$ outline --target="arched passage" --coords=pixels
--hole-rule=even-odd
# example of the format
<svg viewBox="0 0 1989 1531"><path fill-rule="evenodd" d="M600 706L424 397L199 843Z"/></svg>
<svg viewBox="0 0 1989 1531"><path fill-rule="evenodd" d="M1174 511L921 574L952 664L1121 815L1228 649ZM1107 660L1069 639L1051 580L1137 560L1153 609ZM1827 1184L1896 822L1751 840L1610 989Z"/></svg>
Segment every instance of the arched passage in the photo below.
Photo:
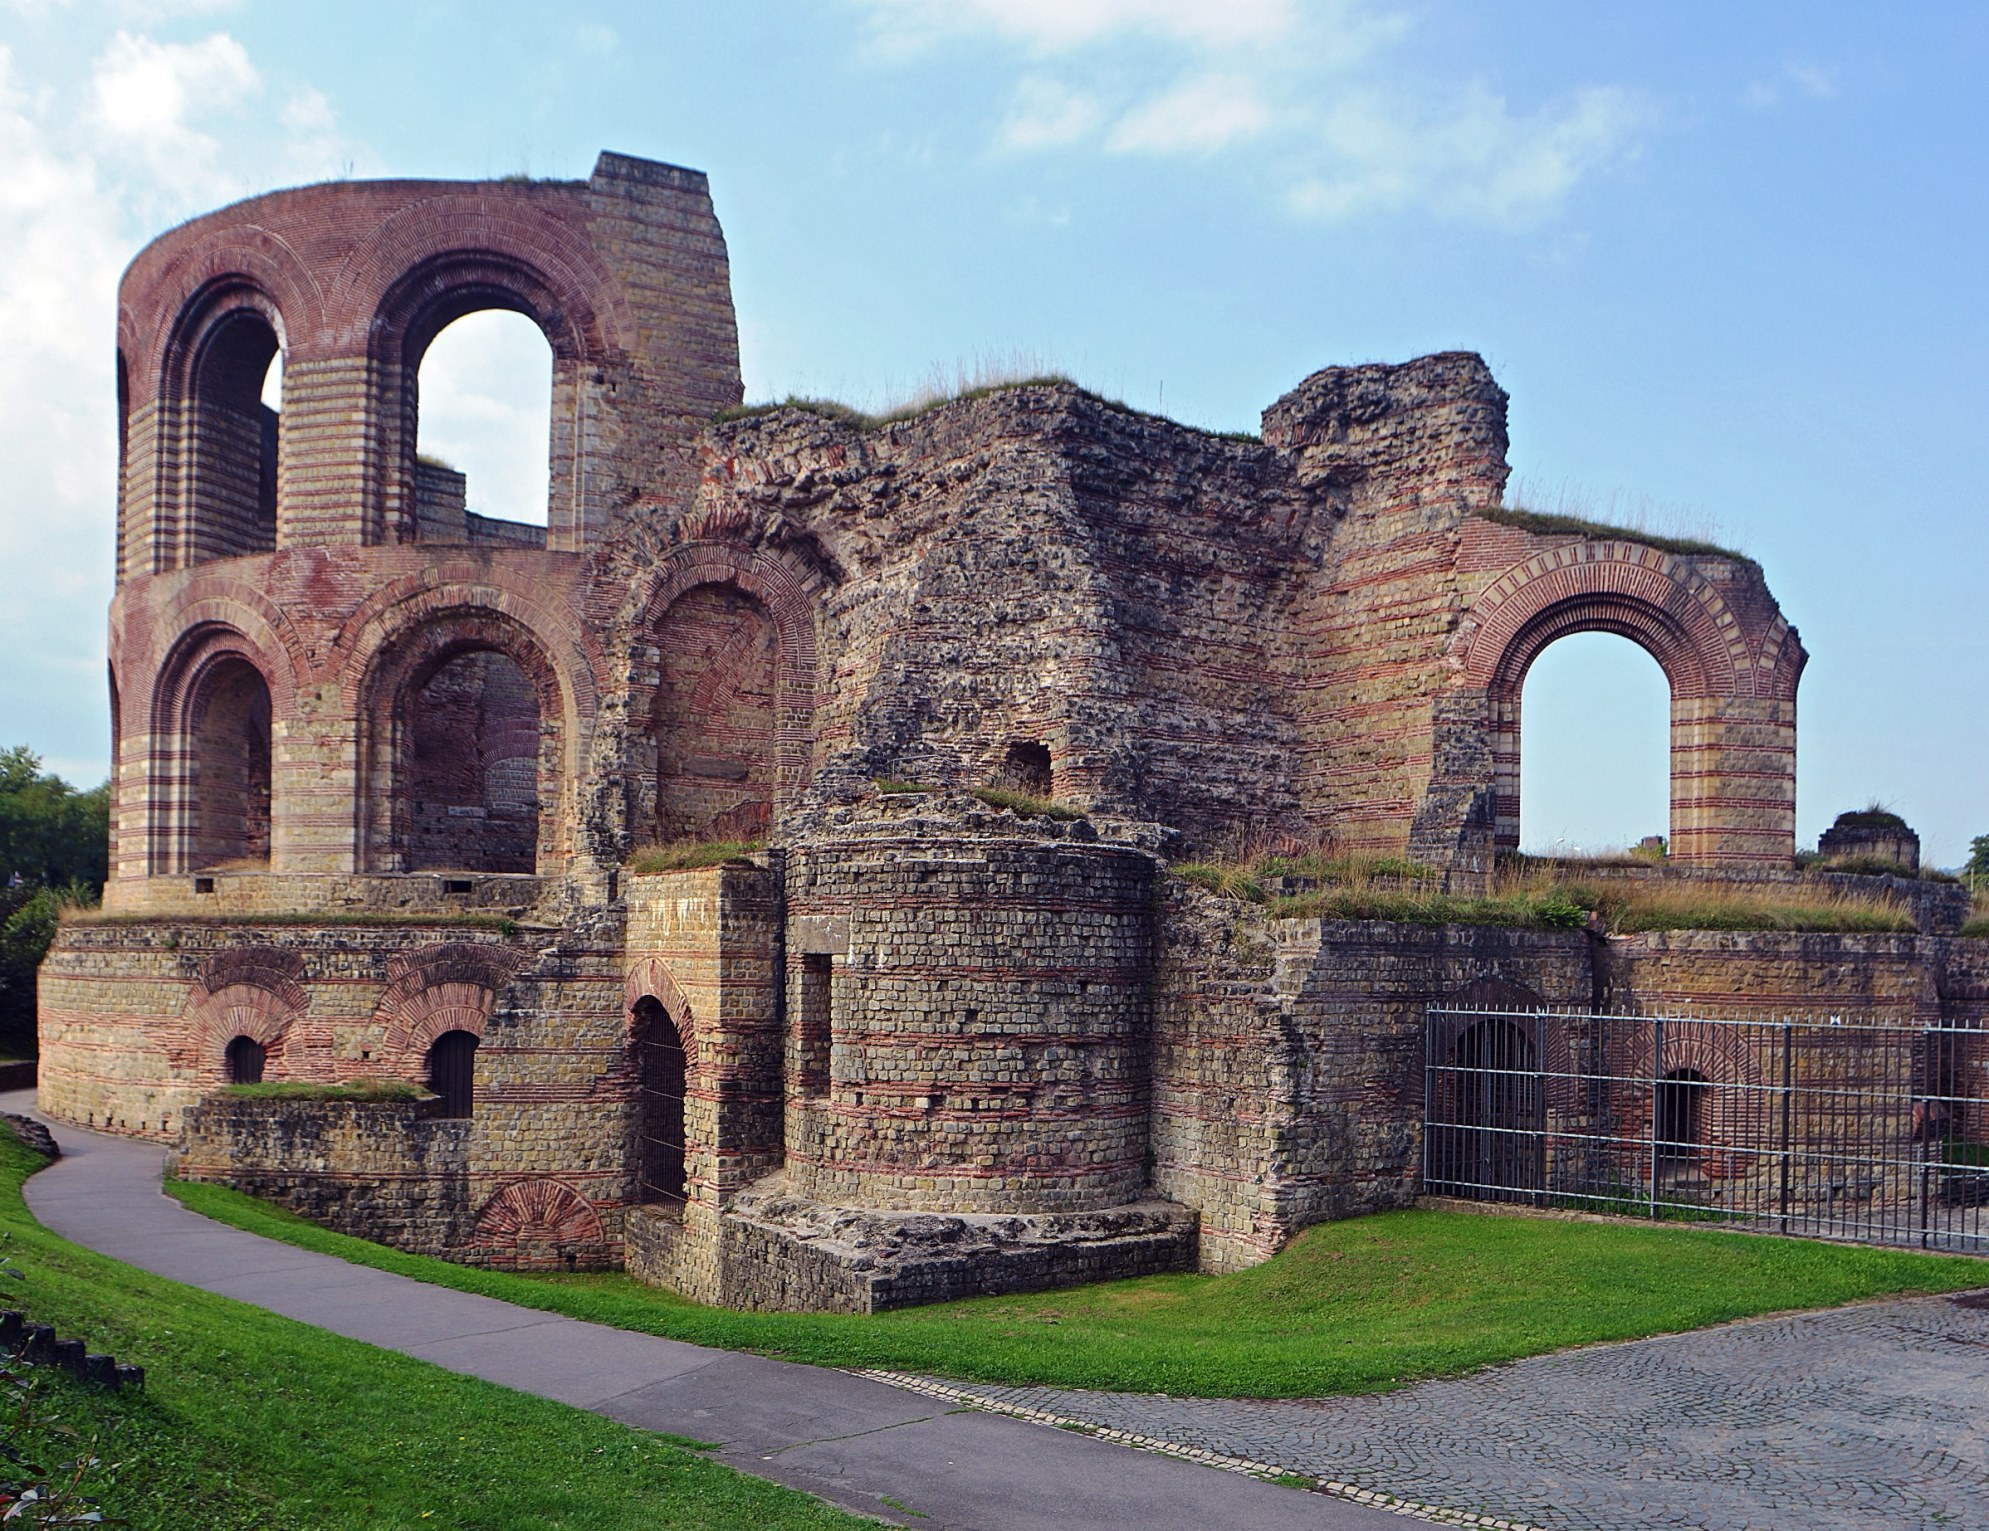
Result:
<svg viewBox="0 0 1989 1531"><path fill-rule="evenodd" d="M1452 1040L1438 1078L1430 1158L1432 1190L1481 1199L1511 1200L1544 1185L1545 1083L1532 1039L1518 1019L1491 1017L1465 1025Z"/></svg>
<svg viewBox="0 0 1989 1531"><path fill-rule="evenodd" d="M181 406L176 446L184 474L177 562L183 566L271 550L276 546L278 473L281 432L281 329L274 306L258 292L245 290L219 295L196 309L179 346Z"/></svg>
<svg viewBox="0 0 1989 1531"><path fill-rule="evenodd" d="M631 1007L632 1034L637 1091L635 1168L639 1200L646 1202L682 1202L687 1195L686 1102L688 1055L683 1036L663 1004L654 995L642 995Z"/></svg>
<svg viewBox="0 0 1989 1531"><path fill-rule="evenodd" d="M1633 847L1645 836L1671 836L1670 687L1660 667L1637 644L1606 633L1579 633L1559 640L1541 653L1525 675L1511 722L1520 747L1518 804L1520 848L1535 854L1558 855Z"/></svg>
<svg viewBox="0 0 1989 1531"><path fill-rule="evenodd" d="M237 866L266 866L270 858L272 826L272 712L270 690L261 672L242 655L222 654L199 671L185 705L185 731L181 758L188 773L182 863L187 870Z"/></svg>
<svg viewBox="0 0 1989 1531"><path fill-rule="evenodd" d="M432 543L543 545L547 519L553 355L543 330L529 317L506 307L468 313L439 332L421 356L413 386L417 424L415 490L419 541Z"/></svg>
<svg viewBox="0 0 1989 1531"><path fill-rule="evenodd" d="M1559 545L1505 571L1476 597L1464 668L1465 683L1484 688L1491 732L1497 844L1515 849L1520 841L1520 695L1527 673L1544 649L1575 633L1604 633L1628 639L1650 654L1664 674L1670 694L1671 851L1686 864L1788 865L1794 853L1795 691L1805 655L1752 566L1735 559L1683 557L1633 542L1601 541Z"/></svg>
<svg viewBox="0 0 1989 1531"><path fill-rule="evenodd" d="M534 872L549 849L557 854L558 804L566 788L568 720L564 686L539 642L518 623L494 610L442 614L382 645L365 667L361 684L364 779L359 803L366 865L372 871Z"/></svg>

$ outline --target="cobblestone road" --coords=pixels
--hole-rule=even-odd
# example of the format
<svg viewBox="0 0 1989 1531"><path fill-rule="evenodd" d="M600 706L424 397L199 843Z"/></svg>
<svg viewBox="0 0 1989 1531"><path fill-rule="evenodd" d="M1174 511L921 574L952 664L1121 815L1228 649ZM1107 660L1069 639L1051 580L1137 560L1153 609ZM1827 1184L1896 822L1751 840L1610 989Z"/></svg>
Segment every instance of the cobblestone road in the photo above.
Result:
<svg viewBox="0 0 1989 1531"><path fill-rule="evenodd" d="M1540 1357L1469 1376L1363 1398L1291 1401L1177 1399L1075 1390L948 1384L972 1399L1396 1496L1428 1506L1546 1528L1618 1531L1659 1527L1730 1531L1824 1527L1989 1531L1989 1299L1915 1299L1735 1324L1695 1333Z"/></svg>

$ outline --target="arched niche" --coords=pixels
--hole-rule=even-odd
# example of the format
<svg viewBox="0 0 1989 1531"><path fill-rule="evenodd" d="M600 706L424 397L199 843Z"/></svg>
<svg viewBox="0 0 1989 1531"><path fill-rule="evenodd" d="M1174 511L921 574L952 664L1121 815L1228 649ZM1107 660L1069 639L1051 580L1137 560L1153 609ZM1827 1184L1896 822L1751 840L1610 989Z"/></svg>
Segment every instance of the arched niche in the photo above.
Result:
<svg viewBox="0 0 1989 1531"><path fill-rule="evenodd" d="M359 802L366 868L375 872L440 871L531 874L558 853L558 814L567 790L567 707L562 684L541 644L513 621L494 612L458 612L436 618L387 644L368 668L362 705L362 757L365 768Z"/></svg>
<svg viewBox="0 0 1989 1531"><path fill-rule="evenodd" d="M245 284L226 283L201 295L182 317L170 350L168 397L174 406L167 441L178 471L167 478L175 512L166 566L187 567L232 557L271 551L277 544L281 411L264 403L265 387L284 350L284 324L275 303L261 289Z"/></svg>

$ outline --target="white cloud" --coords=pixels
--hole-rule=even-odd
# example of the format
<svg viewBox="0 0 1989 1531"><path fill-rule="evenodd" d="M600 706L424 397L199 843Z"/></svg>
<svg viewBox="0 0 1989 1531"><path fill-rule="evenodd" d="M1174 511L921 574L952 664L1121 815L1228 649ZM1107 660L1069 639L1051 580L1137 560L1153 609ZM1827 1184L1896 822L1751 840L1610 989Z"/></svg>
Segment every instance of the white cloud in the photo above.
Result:
<svg viewBox="0 0 1989 1531"><path fill-rule="evenodd" d="M1372 91L1347 98L1326 112L1319 124L1317 168L1291 188L1291 204L1300 214L1330 220L1419 207L1449 218L1509 227L1526 227L1554 213L1583 177L1632 149L1654 115L1639 95L1613 86L1579 90L1565 106L1519 117L1501 98L1478 86L1436 108L1419 109L1399 98Z"/></svg>
<svg viewBox="0 0 1989 1531"><path fill-rule="evenodd" d="M1059 53L1113 39L1142 35L1201 46L1225 47L1269 42L1290 34L1299 19L1295 0L856 0L870 15L873 38L889 53L915 52L962 37L989 34L1037 53Z"/></svg>
<svg viewBox="0 0 1989 1531"><path fill-rule="evenodd" d="M143 161L162 189L193 194L231 189L215 183L220 146L216 138L193 125L192 115L231 108L259 90L262 82L240 43L223 32L194 43L163 43L119 31L97 63L93 83L94 117L106 145Z"/></svg>
<svg viewBox="0 0 1989 1531"><path fill-rule="evenodd" d="M1253 79L1234 73L1191 79L1148 100L1118 119L1106 144L1114 152L1206 155L1262 133L1271 124L1272 114Z"/></svg>
<svg viewBox="0 0 1989 1531"><path fill-rule="evenodd" d="M1793 95L1812 100L1829 100L1835 98L1839 89L1837 70L1825 66L1800 60L1789 60L1772 78L1755 82L1748 88L1745 98L1749 106L1770 107Z"/></svg>
<svg viewBox="0 0 1989 1531"><path fill-rule="evenodd" d="M886 55L950 46L1014 54L1023 69L994 133L994 145L1009 153L1095 152L1210 159L1249 148L1282 185L1289 208L1304 216L1331 220L1402 211L1508 228L1526 227L1556 216L1583 182L1633 153L1657 120L1643 96L1616 85L1588 85L1544 105L1516 108L1484 84L1422 75L1390 55L1412 29L1409 12L1369 0L985 0L849 0L866 14ZM1809 68L1788 77L1812 92L1831 88L1827 73Z"/></svg>
<svg viewBox="0 0 1989 1531"><path fill-rule="evenodd" d="M1073 143L1090 136L1104 120L1105 110L1094 96L1043 76L1030 75L1018 83L1010 113L999 131L999 142L1006 148L1022 151L1043 149Z"/></svg>

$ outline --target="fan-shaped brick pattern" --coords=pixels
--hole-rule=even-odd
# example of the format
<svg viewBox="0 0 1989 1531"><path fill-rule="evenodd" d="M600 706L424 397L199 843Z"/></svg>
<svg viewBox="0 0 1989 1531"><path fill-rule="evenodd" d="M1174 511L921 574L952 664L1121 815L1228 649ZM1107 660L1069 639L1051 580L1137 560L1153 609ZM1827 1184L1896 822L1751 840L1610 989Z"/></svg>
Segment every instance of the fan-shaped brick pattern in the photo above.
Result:
<svg viewBox="0 0 1989 1531"><path fill-rule="evenodd" d="M529 1270L596 1268L606 1261L606 1239L600 1217L588 1201L568 1185L547 1176L514 1180L494 1194L477 1215L472 1242L483 1262L498 1268Z"/></svg>

